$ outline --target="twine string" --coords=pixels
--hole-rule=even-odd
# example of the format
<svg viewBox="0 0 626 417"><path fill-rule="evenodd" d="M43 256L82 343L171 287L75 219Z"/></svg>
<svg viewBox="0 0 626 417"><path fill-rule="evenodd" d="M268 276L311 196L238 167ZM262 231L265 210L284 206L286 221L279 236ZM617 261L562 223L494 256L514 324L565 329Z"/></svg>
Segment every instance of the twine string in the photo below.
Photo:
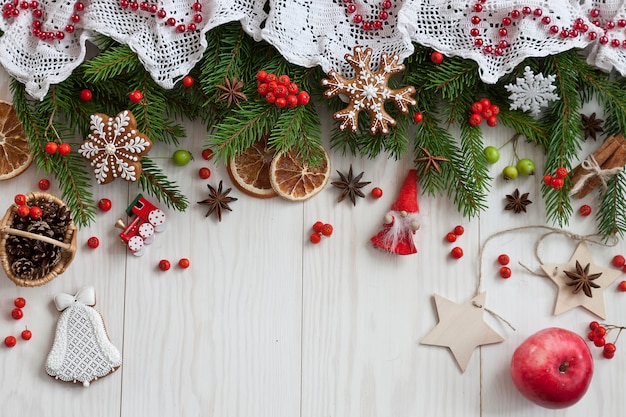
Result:
<svg viewBox="0 0 626 417"><path fill-rule="evenodd" d="M606 192L607 188L607 181L613 176L621 172L623 167L618 167L606 169L602 169L596 160L593 155L589 155L586 159L581 162L581 166L587 173L581 177L575 186L570 190L569 195L574 195L581 191L587 181L595 177L599 177L603 189L602 193Z"/></svg>
<svg viewBox="0 0 626 417"><path fill-rule="evenodd" d="M478 308L482 309L493 316L495 318L501 321L507 325L514 331L516 331L515 327L508 321L502 317L502 316L478 303L474 301L473 300L472 305Z"/></svg>

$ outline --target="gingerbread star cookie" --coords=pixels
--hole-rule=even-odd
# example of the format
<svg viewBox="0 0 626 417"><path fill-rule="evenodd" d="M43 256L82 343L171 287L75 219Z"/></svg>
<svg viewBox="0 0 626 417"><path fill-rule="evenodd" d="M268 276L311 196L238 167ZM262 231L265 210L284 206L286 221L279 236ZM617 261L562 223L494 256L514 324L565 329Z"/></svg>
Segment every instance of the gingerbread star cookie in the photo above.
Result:
<svg viewBox="0 0 626 417"><path fill-rule="evenodd" d="M129 110L124 110L113 118L103 114L95 114L90 117L90 133L84 142L79 146L78 153L88 160L94 169L96 179L99 184L111 183L116 177L131 182L137 181L141 174L141 157L148 153L152 146L152 141L145 135L137 131L136 119Z"/></svg>

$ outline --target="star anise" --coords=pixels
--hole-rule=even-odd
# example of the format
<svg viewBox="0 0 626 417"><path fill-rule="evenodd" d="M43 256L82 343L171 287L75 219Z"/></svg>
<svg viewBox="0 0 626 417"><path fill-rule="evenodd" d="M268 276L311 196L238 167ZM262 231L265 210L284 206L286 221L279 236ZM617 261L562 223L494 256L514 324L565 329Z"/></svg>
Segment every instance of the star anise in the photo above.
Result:
<svg viewBox="0 0 626 417"><path fill-rule="evenodd" d="M202 201L199 201L198 204L205 204L209 206L209 210L205 217L207 217L215 212L217 216L219 221L221 222L223 210L233 211L228 204L238 199L227 195L231 192L231 187L223 191L222 188L222 181L220 180L217 190L209 184L207 184L208 189L209 187L210 194L208 198Z"/></svg>
<svg viewBox="0 0 626 417"><path fill-rule="evenodd" d="M515 191L510 195L506 195L506 200L507 198L508 203L505 208L505 210L513 210L517 214L522 212L526 212L526 206L533 203L528 198L529 193L520 194L519 190L515 188Z"/></svg>
<svg viewBox="0 0 626 417"><path fill-rule="evenodd" d="M588 116L581 114L582 127L585 139L590 137L594 139L594 142L597 138L597 133L603 132L602 124L604 120L596 118L596 114L595 112Z"/></svg>
<svg viewBox="0 0 626 417"><path fill-rule="evenodd" d="M576 262L576 272L564 271L564 272L569 279L573 280L572 282L568 282L566 285L574 287L574 295L582 290L586 296L592 298L592 288L601 288L601 286L592 282L594 280L601 276L602 272L594 274L589 274L590 263L587 264L584 269L582 267L578 260Z"/></svg>
<svg viewBox="0 0 626 417"><path fill-rule="evenodd" d="M356 204L356 197L364 198L365 196L361 189L372 182L360 182L364 172L362 172L355 177L354 178L352 166L351 164L347 175L337 170L341 180L331 182L332 185L341 189L341 193L337 201L341 202L347 195L355 206Z"/></svg>
<svg viewBox="0 0 626 417"><path fill-rule="evenodd" d="M439 173L441 173L441 168L438 162L444 162L449 161L448 159L440 156L435 156L431 155L429 151L425 148L420 146L419 148L421 149L425 156L417 159L413 162L420 163L424 163L424 166L422 172L423 173L427 171L432 167Z"/></svg>
<svg viewBox="0 0 626 417"><path fill-rule="evenodd" d="M243 92L244 83L236 76L233 77L232 81L225 76L224 76L222 85L217 85L216 88L224 92L217 98L217 101L221 101L226 100L226 106L230 108L232 104L237 104L241 101L247 100L246 96Z"/></svg>

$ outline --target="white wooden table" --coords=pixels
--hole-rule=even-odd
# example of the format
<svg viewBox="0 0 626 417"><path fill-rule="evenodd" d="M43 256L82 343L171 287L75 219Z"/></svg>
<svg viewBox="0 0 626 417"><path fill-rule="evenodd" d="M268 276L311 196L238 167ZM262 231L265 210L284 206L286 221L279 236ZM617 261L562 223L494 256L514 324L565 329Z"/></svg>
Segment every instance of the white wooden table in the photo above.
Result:
<svg viewBox="0 0 626 417"><path fill-rule="evenodd" d="M200 158L204 129L190 125L186 142L181 145L197 157L187 167L175 167L168 157L176 149L159 143L151 153L172 179L177 181L192 203L184 214L167 210L168 230L158 236L141 259L128 254L113 225L139 190L120 181L94 188L94 199L111 198L113 210L98 214L92 226L79 231L79 252L68 271L45 286L31 289L17 287L4 276L0 277L0 340L11 334L18 336L17 346L11 349L0 346L0 414L24 417L55 416L350 417L479 416L616 416L625 408L626 338L620 342L614 360L602 359L600 348L591 348L597 363L594 378L586 396L577 405L562 411L545 410L525 400L512 385L508 369L511 353L529 335L548 326L561 326L586 335L588 322L597 318L581 308L553 317L556 287L550 280L527 273L517 262L539 270L533 247L542 231L511 232L491 240L484 250L482 287L487 293L487 307L512 322L517 332L487 314L486 320L506 341L475 350L466 372L462 374L448 349L421 345L420 340L438 323L432 297L436 293L460 303L471 299L477 287L480 245L494 233L514 227L546 224L538 175L508 183L495 179L485 213L470 222L462 217L445 197L419 196L422 225L415 238L419 254L405 257L390 256L372 248L368 239L377 232L413 160L409 154L402 160L347 158L330 151L333 170L365 172L367 198L355 205L336 202L338 191L330 185L307 203L253 199L235 189L231 194L239 199L220 223L196 202L207 197L206 183L232 185L223 166ZM59 315L51 299L59 292L71 293L92 284L112 342L123 352L122 368L88 388L54 380L45 374L44 366ZM0 208L9 207L15 194L36 190L42 175L33 164L23 175L0 184ZM577 243L558 236L547 239L540 252L544 262L567 262ZM626 325L626 294L616 291L616 284L605 293L609 323ZM531 195L527 215L504 211L504 196L517 188ZM333 224L335 233L316 246L308 242L312 224L319 220ZM613 255L626 252L625 243L614 248L591 245L595 263L608 266ZM453 246L443 238L459 223L466 231L456 242L466 255L455 261L448 255ZM574 215L568 230L582 234L594 232L594 219ZM508 281L498 277L496 258L502 252L511 256L513 275ZM19 322L10 317L14 297L26 297L25 317ZM501 145L511 135L505 129L488 129L487 143ZM518 151L543 166L542 153L523 143ZM512 149L505 149L500 162L491 169L495 177L511 160ZM0 72L0 98L10 100L7 75ZM208 181L199 180L197 170L208 165L213 173ZM27 343L18 338L25 324L35 334ZM160 259L169 259L174 267L165 273L156 268ZM95 251L86 246L88 237L97 236L102 244ZM385 190L379 201L368 196L374 185ZM174 265L183 257L189 258L192 266L185 271ZM598 144L588 143L585 156ZM595 207L591 196L573 207L589 202ZM51 192L59 195L53 178Z"/></svg>

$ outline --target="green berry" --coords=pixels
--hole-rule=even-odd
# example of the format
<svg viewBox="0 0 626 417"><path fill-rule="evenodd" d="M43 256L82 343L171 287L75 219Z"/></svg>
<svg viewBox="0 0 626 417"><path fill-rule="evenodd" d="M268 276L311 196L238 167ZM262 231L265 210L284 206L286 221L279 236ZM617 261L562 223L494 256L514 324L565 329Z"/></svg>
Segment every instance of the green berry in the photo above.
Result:
<svg viewBox="0 0 626 417"><path fill-rule="evenodd" d="M497 162L500 158L500 154L498 148L497 148L493 146L487 146L484 150L483 152L486 159L488 163L493 164Z"/></svg>
<svg viewBox="0 0 626 417"><path fill-rule="evenodd" d="M523 175L524 176L529 175L533 175L535 171L535 165L533 161L529 159L525 158L518 161L516 168L517 168L519 175Z"/></svg>
<svg viewBox="0 0 626 417"><path fill-rule="evenodd" d="M179 150L175 151L172 157L174 164L179 166L183 166L189 163L193 158L190 152L186 150Z"/></svg>
<svg viewBox="0 0 626 417"><path fill-rule="evenodd" d="M514 166L509 165L504 168L502 173L505 180L512 180L518 177L519 173L517 168Z"/></svg>

